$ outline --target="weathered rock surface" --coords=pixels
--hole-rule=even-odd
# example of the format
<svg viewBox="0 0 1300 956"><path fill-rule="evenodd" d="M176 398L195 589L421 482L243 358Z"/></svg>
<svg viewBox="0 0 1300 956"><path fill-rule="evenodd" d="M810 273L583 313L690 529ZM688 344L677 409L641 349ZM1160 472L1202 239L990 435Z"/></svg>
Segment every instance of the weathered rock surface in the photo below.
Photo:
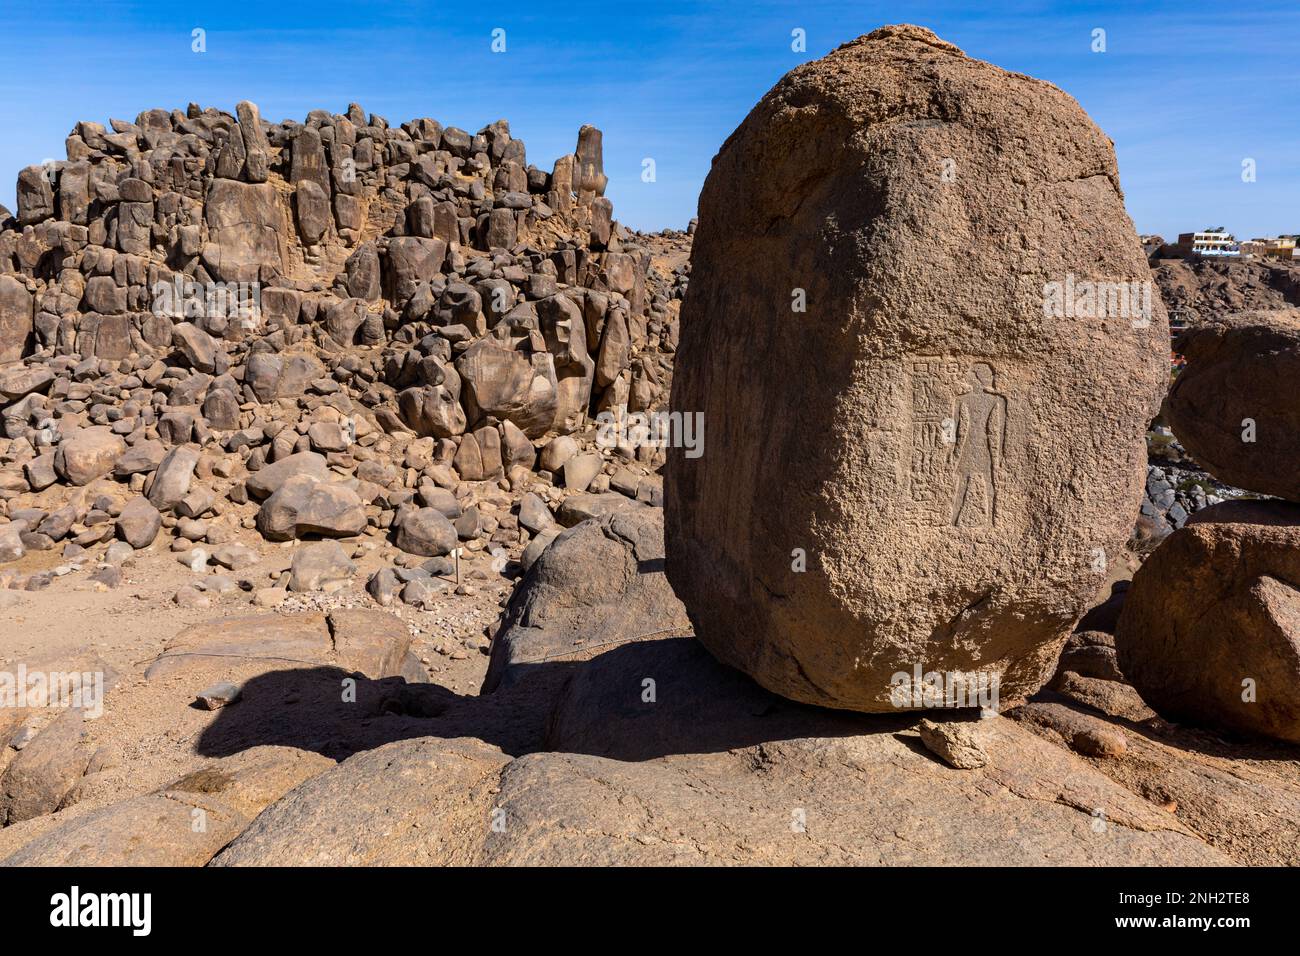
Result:
<svg viewBox="0 0 1300 956"><path fill-rule="evenodd" d="M16 366L0 371L0 396L10 401L15 401L30 394L47 390L56 378L49 369Z"/></svg>
<svg viewBox="0 0 1300 956"><path fill-rule="evenodd" d="M411 640L406 628L385 612L352 610L335 621L334 613L291 616L264 614L215 621L189 627L170 640L165 651L147 668L146 675L150 680L217 663L235 670L250 661L334 665L349 671L375 666L392 669L365 673L371 679L397 675ZM336 642L331 635L336 629L346 632L346 639Z"/></svg>
<svg viewBox="0 0 1300 956"><path fill-rule="evenodd" d="M1170 815L1113 782L1082 760L1002 718L991 720L986 767L958 772L927 755L913 733L914 717L865 717L808 708L777 698L709 657L692 639L676 638L631 643L578 665L560 693L545 750L511 758L493 743L462 737L466 713L430 722L451 740L428 737L396 742L356 756L312 779L269 808L214 861L217 865L491 864L861 864L1228 863ZM495 725L520 719L506 707L480 717L479 733L492 737ZM485 699L494 707L526 694L537 676ZM657 684L654 701L644 699L647 676Z"/></svg>
<svg viewBox="0 0 1300 956"><path fill-rule="evenodd" d="M116 521L116 528L118 536L137 550L149 547L155 540L161 528L162 516L156 507L145 497L135 497L124 506Z"/></svg>
<svg viewBox="0 0 1300 956"><path fill-rule="evenodd" d="M156 468L147 498L159 510L167 510L176 506L189 492L195 468L199 459L199 451L195 446L181 445L169 451Z"/></svg>
<svg viewBox="0 0 1300 956"><path fill-rule="evenodd" d="M20 360L29 351L33 332L33 298L24 285L12 276L0 276L0 365Z"/></svg>
<svg viewBox="0 0 1300 956"><path fill-rule="evenodd" d="M118 457L125 449L125 443L106 426L91 426L76 431L61 442L58 449L55 462L58 471L70 484L81 486L110 473Z"/></svg>
<svg viewBox="0 0 1300 956"><path fill-rule="evenodd" d="M581 524L560 534L543 552L513 596L492 647L492 654L484 685L485 693L520 680L529 670L553 662L580 661L610 646L683 629L690 623L663 574L664 543L661 509L640 508Z"/></svg>
<svg viewBox="0 0 1300 956"><path fill-rule="evenodd" d="M356 568L338 542L330 540L304 544L295 552L291 567L290 589L294 591L318 591L345 581L356 573Z"/></svg>
<svg viewBox="0 0 1300 956"><path fill-rule="evenodd" d="M450 554L457 545L458 537L455 526L443 513L434 508L428 507L411 510L400 523L395 538L395 545L404 552L425 556L440 556Z"/></svg>
<svg viewBox="0 0 1300 956"><path fill-rule="evenodd" d="M1011 712L1010 716L1023 726L1086 759L1096 769L1196 832L1202 840L1240 865L1295 865L1300 861L1300 790L1300 753L1294 745L1263 741L1244 745L1192 727L1177 727L1149 714L1144 718L1113 720L1085 707L1054 701L1035 701ZM1096 750L1094 741L1122 739L1122 747Z"/></svg>
<svg viewBox="0 0 1300 956"><path fill-rule="evenodd" d="M991 737L989 725L976 720L934 721L923 718L918 727L921 741L928 749L954 768L962 770L977 769L987 765L990 758L986 748L987 739Z"/></svg>
<svg viewBox="0 0 1300 956"><path fill-rule="evenodd" d="M717 155L701 197L672 398L674 411L700 415L707 428L702 456L670 448L665 487L668 577L690 612L700 640L723 660L794 699L866 711L890 711L891 675L912 670L997 676L1004 708L1036 690L1052 675L1059 646L1100 585L1096 558L1122 549L1140 500L1145 461L1144 434L1167 379L1166 321L1157 300L1152 317L1051 315L1049 288L1082 277L1130 284L1148 279L1146 261L1123 207L1112 145L1071 98L1050 85L973 60L920 27L885 27L787 75L755 108ZM1002 143L1017 141L1014 174Z"/></svg>
<svg viewBox="0 0 1300 956"><path fill-rule="evenodd" d="M1300 506L1277 502L1227 502L1205 510L1168 538L1136 574L1117 624L1116 647L1119 668L1153 710L1170 719L1300 743Z"/></svg>
<svg viewBox="0 0 1300 956"><path fill-rule="evenodd" d="M487 828L491 822L484 814L501 769L510 759L496 749L475 740L451 741L428 739L392 744L350 758L349 809L345 814L332 815L327 808L337 804L337 777L303 785L272 806L212 862L217 866L264 865L437 865L454 859L463 866L476 861L472 852L476 831ZM416 790L421 791L420 800L410 799Z"/></svg>
<svg viewBox="0 0 1300 956"><path fill-rule="evenodd" d="M249 494L259 499L267 498L273 494L291 478L306 475L321 481L328 479L329 473L325 458L317 453L304 451L284 457L258 470L247 479L246 486Z"/></svg>
<svg viewBox="0 0 1300 956"><path fill-rule="evenodd" d="M358 535L366 526L366 517L362 501L353 489L344 484L318 480L309 474L299 474L286 480L262 505L257 517L257 528L267 540L278 541L309 535L332 537L348 537Z"/></svg>
<svg viewBox="0 0 1300 956"><path fill-rule="evenodd" d="M287 230L283 212L272 185L243 183L230 179L213 179L206 198L205 211L210 240L203 248L203 260L219 280L230 282L251 282L283 272L284 264L282 242Z"/></svg>
<svg viewBox="0 0 1300 956"><path fill-rule="evenodd" d="M1300 502L1300 398L1294 383L1300 379L1300 310L1244 313L1204 323L1182 333L1174 347L1186 358L1186 365L1175 380L1166 402L1167 418L1175 434L1197 461L1223 482L1245 489Z"/></svg>
<svg viewBox="0 0 1300 956"><path fill-rule="evenodd" d="M246 827L261 810L300 783L334 765L331 760L318 754L284 747L259 747L213 763L157 792L127 799L86 813L68 815L72 818L40 833L0 862L4 866L203 866Z"/></svg>
<svg viewBox="0 0 1300 956"><path fill-rule="evenodd" d="M82 744L84 718L82 710L70 708L61 713L26 746L0 777L0 824L8 825L57 810L67 798L83 774L92 755Z"/></svg>

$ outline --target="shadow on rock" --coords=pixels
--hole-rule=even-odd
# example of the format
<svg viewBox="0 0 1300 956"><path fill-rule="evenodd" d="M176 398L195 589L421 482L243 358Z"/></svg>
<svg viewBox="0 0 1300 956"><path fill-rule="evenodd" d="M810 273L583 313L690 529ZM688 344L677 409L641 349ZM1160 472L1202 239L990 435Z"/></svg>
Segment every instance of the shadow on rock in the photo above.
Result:
<svg viewBox="0 0 1300 956"><path fill-rule="evenodd" d="M197 740L197 751L207 757L224 757L262 745L280 745L316 752L337 760L392 741L428 735L429 719L446 711L459 695L436 684L407 683L402 677L374 679L334 666L318 666L270 671L256 676L243 683L238 701L227 705Z"/></svg>
<svg viewBox="0 0 1300 956"><path fill-rule="evenodd" d="M767 742L812 736L833 737L897 731L911 724L915 715L881 716L824 710L783 700L758 686L746 676L715 661L693 638L674 638L616 646L592 660L518 665L520 672L510 687L486 696L461 695L435 684L408 683L399 677L374 680L331 666L281 670L258 675L245 683L238 701L225 707L196 742L200 754L220 758L262 745L288 746L339 759L395 741L421 737L476 738L514 756L540 751L584 754L637 762L669 755L725 752Z"/></svg>

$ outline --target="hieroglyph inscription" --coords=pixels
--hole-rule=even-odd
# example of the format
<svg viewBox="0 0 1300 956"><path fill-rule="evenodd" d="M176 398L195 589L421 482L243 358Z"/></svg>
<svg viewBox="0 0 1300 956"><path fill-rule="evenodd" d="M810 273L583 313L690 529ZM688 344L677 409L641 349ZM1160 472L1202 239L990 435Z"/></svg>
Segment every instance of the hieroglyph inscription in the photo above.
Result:
<svg viewBox="0 0 1300 956"><path fill-rule="evenodd" d="M997 372L991 363L975 358L915 357L908 360L908 397L910 401L910 456L906 478L909 509L925 525L976 528L996 525L1006 445L1008 397L998 390Z"/></svg>

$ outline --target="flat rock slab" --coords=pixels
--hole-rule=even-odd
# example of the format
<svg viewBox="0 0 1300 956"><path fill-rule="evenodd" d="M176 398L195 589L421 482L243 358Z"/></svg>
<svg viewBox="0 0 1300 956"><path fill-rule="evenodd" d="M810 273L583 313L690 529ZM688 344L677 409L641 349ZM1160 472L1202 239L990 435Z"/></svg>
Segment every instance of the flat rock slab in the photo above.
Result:
<svg viewBox="0 0 1300 956"><path fill-rule="evenodd" d="M263 614L202 623L182 630L167 645L162 654L150 664L145 673L150 680L200 668L206 670L228 661L229 668L236 669L252 664L291 667L331 665L350 672L359 671L372 679L397 675L410 646L410 634L404 623L383 611L341 610L327 614L313 613L295 615Z"/></svg>
<svg viewBox="0 0 1300 956"><path fill-rule="evenodd" d="M406 739L357 755L300 787L269 808L213 862L221 865L500 864L953 864L1210 865L1230 862L1169 814L1116 783L1083 760L1003 718L991 719L983 744L990 761L979 770L957 771L928 754L916 734L917 715L867 716L807 708L775 697L712 659L688 638L630 644L583 663L555 700L551 734L543 750L512 758L486 739L501 735L494 721L516 718L501 704L520 688L487 697L475 737ZM431 720L431 733L467 731L468 700L453 721ZM716 727L700 719L702 707L722 715ZM644 679L656 680L656 701L646 702Z"/></svg>

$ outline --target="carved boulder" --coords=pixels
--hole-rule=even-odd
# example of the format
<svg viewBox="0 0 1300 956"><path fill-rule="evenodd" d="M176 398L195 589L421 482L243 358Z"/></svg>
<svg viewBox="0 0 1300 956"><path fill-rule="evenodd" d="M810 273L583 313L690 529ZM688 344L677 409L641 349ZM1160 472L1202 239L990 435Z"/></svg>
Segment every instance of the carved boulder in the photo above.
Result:
<svg viewBox="0 0 1300 956"><path fill-rule="evenodd" d="M920 27L884 27L788 74L762 99L717 155L702 194L672 393L673 411L701 415L707 437L698 458L670 447L665 489L668 576L705 647L772 690L799 701L857 710L1015 704L1050 679L1061 643L1094 597L1134 523L1145 469L1144 435L1168 377L1168 323L1124 205L1112 145L1072 98L1049 84L974 60Z"/></svg>

